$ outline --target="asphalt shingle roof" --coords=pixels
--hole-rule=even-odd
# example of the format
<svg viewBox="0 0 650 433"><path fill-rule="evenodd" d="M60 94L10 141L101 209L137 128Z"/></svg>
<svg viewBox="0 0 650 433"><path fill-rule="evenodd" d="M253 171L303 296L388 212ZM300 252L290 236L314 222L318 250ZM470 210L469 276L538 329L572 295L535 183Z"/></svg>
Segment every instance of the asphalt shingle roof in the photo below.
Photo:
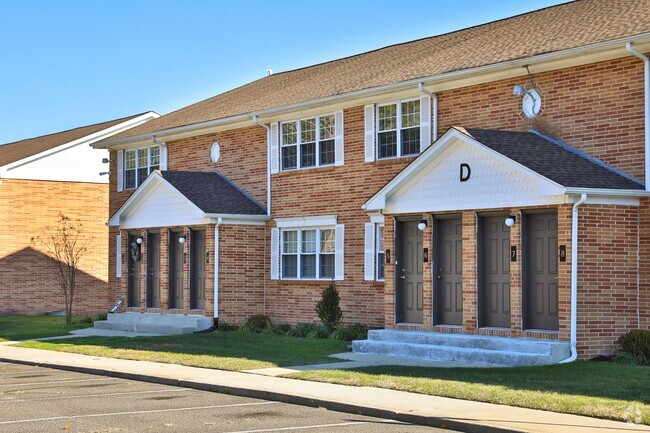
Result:
<svg viewBox="0 0 650 433"><path fill-rule="evenodd" d="M80 127L60 132L0 145L0 166L6 165L59 146L98 132L134 118L140 116L144 113L134 115L101 123Z"/></svg>
<svg viewBox="0 0 650 433"><path fill-rule="evenodd" d="M266 215L266 210L240 189L219 173L215 172L166 171L160 171L161 176L199 208L206 213L213 214L256 215Z"/></svg>
<svg viewBox="0 0 650 433"><path fill-rule="evenodd" d="M643 184L639 181L635 181L608 166L603 162L582 153L565 144L553 141L533 132L523 132L503 131L469 128L455 128L491 149L517 162L539 174L565 187L615 189L644 190Z"/></svg>
<svg viewBox="0 0 650 433"><path fill-rule="evenodd" d="M251 113L262 110L344 94L359 90L529 57L627 37L650 32L650 0L582 0L543 9L450 33L386 47L369 52L292 71L274 74L173 112L116 136L118 138L146 134L171 128Z"/></svg>

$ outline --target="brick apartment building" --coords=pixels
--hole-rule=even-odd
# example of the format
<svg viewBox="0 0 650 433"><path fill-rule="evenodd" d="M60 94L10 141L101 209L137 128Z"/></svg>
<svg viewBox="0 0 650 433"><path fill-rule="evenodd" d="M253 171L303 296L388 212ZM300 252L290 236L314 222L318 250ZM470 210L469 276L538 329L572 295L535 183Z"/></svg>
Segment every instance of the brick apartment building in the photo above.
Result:
<svg viewBox="0 0 650 433"><path fill-rule="evenodd" d="M105 223L109 210L108 205L109 193L107 176L100 176L100 172L108 171L108 164L101 161L110 153L92 149L89 145L143 123L159 115L150 112L2 145L0 147L0 300L0 314L38 314L64 310L64 301L43 246L32 239L45 236L48 228L56 228L60 214L81 222L84 234L91 242L80 264L73 312L80 314L103 312L109 309L113 302L113 295L108 289L108 229Z"/></svg>
<svg viewBox="0 0 650 433"><path fill-rule="evenodd" d="M334 280L340 292L344 321L385 328L567 341L582 359L613 352L616 338L629 329L650 328L650 235L648 65L639 57L650 51L650 1L585 0L553 7L478 26L267 77L174 112L94 145L110 151L110 286L114 297L127 296L127 311L208 316L236 324L255 314L268 314L275 322L315 322L314 306L326 284Z"/></svg>

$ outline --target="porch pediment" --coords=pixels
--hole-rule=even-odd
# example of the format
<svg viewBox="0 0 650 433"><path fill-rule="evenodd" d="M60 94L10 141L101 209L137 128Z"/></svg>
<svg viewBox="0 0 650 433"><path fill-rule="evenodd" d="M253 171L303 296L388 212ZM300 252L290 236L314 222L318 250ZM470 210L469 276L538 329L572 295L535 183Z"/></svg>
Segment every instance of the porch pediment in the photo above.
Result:
<svg viewBox="0 0 650 433"><path fill-rule="evenodd" d="M252 224L263 224L267 218L265 210L239 189L218 173L168 172L153 172L135 192L109 220L108 225L125 229L188 226L207 224L226 219L229 223Z"/></svg>
<svg viewBox="0 0 650 433"><path fill-rule="evenodd" d="M578 152L567 146L531 132L527 133L483 130L465 130L461 128L450 128L447 132L363 205L366 210L382 210L387 214L395 214L495 208L551 205L570 201L568 194L576 187L596 192L616 189L623 192L637 193L642 186L636 181L596 160Z"/></svg>

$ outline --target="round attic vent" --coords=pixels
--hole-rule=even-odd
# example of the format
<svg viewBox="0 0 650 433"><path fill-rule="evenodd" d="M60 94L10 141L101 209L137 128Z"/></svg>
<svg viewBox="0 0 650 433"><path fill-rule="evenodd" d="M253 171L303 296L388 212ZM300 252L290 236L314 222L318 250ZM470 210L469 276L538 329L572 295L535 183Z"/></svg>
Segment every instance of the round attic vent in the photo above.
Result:
<svg viewBox="0 0 650 433"><path fill-rule="evenodd" d="M211 147L210 154L212 163L216 163L219 159L220 155L220 146L218 142L214 142Z"/></svg>

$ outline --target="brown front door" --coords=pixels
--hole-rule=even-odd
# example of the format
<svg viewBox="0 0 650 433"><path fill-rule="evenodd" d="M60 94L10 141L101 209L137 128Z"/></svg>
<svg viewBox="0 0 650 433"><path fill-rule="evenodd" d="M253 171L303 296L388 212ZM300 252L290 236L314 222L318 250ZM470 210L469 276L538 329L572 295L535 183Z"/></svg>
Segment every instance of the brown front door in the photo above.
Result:
<svg viewBox="0 0 650 433"><path fill-rule="evenodd" d="M183 246L178 240L184 235L180 232L170 232L169 260L169 309L183 309L183 269L184 265Z"/></svg>
<svg viewBox="0 0 650 433"><path fill-rule="evenodd" d="M191 237L190 272L190 309L205 309L205 293L206 253L206 234L205 230L191 230Z"/></svg>
<svg viewBox="0 0 650 433"><path fill-rule="evenodd" d="M558 228L557 213L550 214L530 214L526 216L525 224L526 236L526 263L524 295L524 303L527 313L527 329L558 330L558 252Z"/></svg>
<svg viewBox="0 0 650 433"><path fill-rule="evenodd" d="M139 236L135 235L128 235L128 272L127 303L129 307L140 307L141 298L140 296L141 262L139 256L137 260L134 256L134 249L139 251L140 245L137 244L136 240Z"/></svg>
<svg viewBox="0 0 650 433"><path fill-rule="evenodd" d="M398 290L398 310L397 318L398 322L413 323L423 324L423 286L422 233L417 229L418 221L407 221L398 223L399 230L398 234L399 240L399 248L398 252L396 277Z"/></svg>
<svg viewBox="0 0 650 433"><path fill-rule="evenodd" d="M480 219L480 257L479 290L480 314L479 318L480 326L487 327L505 327L510 328L510 230L505 224L505 215L492 217L485 217Z"/></svg>
<svg viewBox="0 0 650 433"><path fill-rule="evenodd" d="M147 292L146 305L150 308L160 308L160 233L148 233L147 238L147 255L146 259L147 263Z"/></svg>
<svg viewBox="0 0 650 433"><path fill-rule="evenodd" d="M437 316L434 320L436 324L462 325L462 219L443 219L436 222L437 228L436 232L437 238L434 242L437 247L437 254L433 266L437 292Z"/></svg>

